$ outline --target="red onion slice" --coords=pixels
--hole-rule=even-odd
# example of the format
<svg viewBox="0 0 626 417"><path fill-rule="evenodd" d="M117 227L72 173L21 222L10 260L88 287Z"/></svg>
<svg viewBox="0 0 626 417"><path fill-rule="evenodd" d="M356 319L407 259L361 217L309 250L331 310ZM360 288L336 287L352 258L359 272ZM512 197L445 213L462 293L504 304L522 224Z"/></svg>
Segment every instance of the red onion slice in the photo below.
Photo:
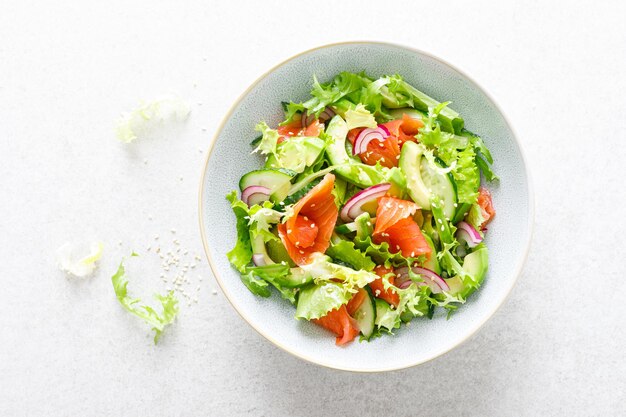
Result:
<svg viewBox="0 0 626 417"><path fill-rule="evenodd" d="M268 200L271 194L271 190L269 188L262 186L253 185L245 188L242 193L241 198L248 206L251 206Z"/></svg>
<svg viewBox="0 0 626 417"><path fill-rule="evenodd" d="M450 288L443 278L433 271L422 267L413 267L412 272L421 275L425 282L423 283L415 282L419 286L428 285L435 294L445 291L449 291ZM397 277L395 282L398 288L405 289L409 287L413 282L410 278L408 271L408 267L402 267L395 270Z"/></svg>
<svg viewBox="0 0 626 417"><path fill-rule="evenodd" d="M466 222L462 221L457 224L457 231L455 235L458 241L462 243L466 243L469 248L473 248L482 242L483 238L477 230L472 226Z"/></svg>
<svg viewBox="0 0 626 417"><path fill-rule="evenodd" d="M264 266L266 265L265 258L264 254L260 253L254 253L252 256L253 263L257 266Z"/></svg>
<svg viewBox="0 0 626 417"><path fill-rule="evenodd" d="M353 154L356 155L366 152L368 144L373 140L377 140L382 143L389 136L389 132L387 128L379 125L376 129L368 128L363 129L359 134L356 139L354 143L353 150Z"/></svg>
<svg viewBox="0 0 626 417"><path fill-rule="evenodd" d="M346 222L350 222L352 221L361 214L365 212L362 208L364 204L374 201L383 196L387 193L391 186L389 183L382 183L367 188L355 194L343 207L340 214L341 218Z"/></svg>

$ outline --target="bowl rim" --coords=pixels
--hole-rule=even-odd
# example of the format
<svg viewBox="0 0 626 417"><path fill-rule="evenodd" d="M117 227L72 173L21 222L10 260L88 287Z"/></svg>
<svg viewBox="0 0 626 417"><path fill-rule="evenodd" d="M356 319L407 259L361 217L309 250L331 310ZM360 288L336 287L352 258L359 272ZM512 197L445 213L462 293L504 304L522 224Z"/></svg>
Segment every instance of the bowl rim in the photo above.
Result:
<svg viewBox="0 0 626 417"><path fill-rule="evenodd" d="M527 260L534 232L535 206L533 182L528 168L526 155L523 147L518 139L518 135L509 119L490 93L483 88L470 76L464 71L444 60L428 52L409 46L397 43L383 41L355 40L326 44L302 51L283 60L263 73L240 94L230 107L218 126L209 144L200 180L198 196L198 212L200 232L205 254L212 272L219 286L229 302L242 319L258 333L277 347L290 354L304 361L328 368L358 373L374 373L401 370L411 368L433 360L453 350L468 340L491 319L508 298L520 275ZM520 256L514 270L514 277L501 300L489 311L482 320L472 327L462 339L447 348L426 357L405 365L362 369L334 365L294 351L286 347L279 341L255 326L238 307L232 296L223 284L221 276L212 259L205 233L205 228L203 216L204 200L204 190L203 186L214 146L226 123L230 118L242 100L263 80L277 69L299 57L320 50L345 45L357 45L364 44L387 46L404 49L430 58L454 70L464 77L490 101L502 116L505 123L512 133L512 137L520 152L522 163L525 173L528 191L529 214L527 228L529 232L522 256Z"/></svg>

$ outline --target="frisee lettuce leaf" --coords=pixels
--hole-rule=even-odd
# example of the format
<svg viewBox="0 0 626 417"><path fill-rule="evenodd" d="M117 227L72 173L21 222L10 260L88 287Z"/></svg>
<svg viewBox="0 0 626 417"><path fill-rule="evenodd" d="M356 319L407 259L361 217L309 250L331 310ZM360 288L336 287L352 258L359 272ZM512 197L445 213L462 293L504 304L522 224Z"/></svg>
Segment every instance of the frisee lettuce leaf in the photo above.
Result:
<svg viewBox="0 0 626 417"><path fill-rule="evenodd" d="M262 133L262 138L257 147L253 151L253 153L258 152L264 155L275 154L279 136L278 131L270 128L265 122L261 122L256 125L255 130Z"/></svg>
<svg viewBox="0 0 626 417"><path fill-rule="evenodd" d="M339 260L349 265L356 270L361 270L372 271L376 265L371 259L370 257L355 247L354 242L341 239L333 241L325 253L336 260Z"/></svg>
<svg viewBox="0 0 626 417"><path fill-rule="evenodd" d="M345 113L345 120L347 124L349 130L355 128L361 127L366 128L377 128L378 125L373 115L365 108L363 104L359 103L354 108L348 109Z"/></svg>
<svg viewBox="0 0 626 417"><path fill-rule="evenodd" d="M324 316L330 311L338 308L342 305L347 303L351 299L353 295L345 285L330 281L320 283L308 286L302 289L299 294L295 318L302 318L309 320L319 318Z"/></svg>
<svg viewBox="0 0 626 417"><path fill-rule="evenodd" d="M98 260L101 258L103 250L103 244L100 242L92 242L90 246L90 252L83 256L77 258L76 253L79 250L71 243L68 242L57 249L56 255L59 268L69 275L81 278L86 277L92 274L96 268Z"/></svg>
<svg viewBox="0 0 626 417"><path fill-rule="evenodd" d="M180 98L173 96L167 96L147 102L143 102L136 108L129 112L123 114L118 121L116 129L116 133L118 140L127 143L134 141L138 137L145 134L158 125L170 121L183 121L187 119L191 111L189 105Z"/></svg>
<svg viewBox="0 0 626 417"><path fill-rule="evenodd" d="M332 263L330 257L320 253L314 253L309 264L299 266L303 271L313 277L316 283L320 283L325 281L338 280L346 287L347 291L354 293L361 288L379 277L374 273L364 270L357 270L338 264Z"/></svg>
<svg viewBox="0 0 626 417"><path fill-rule="evenodd" d="M116 297L124 309L143 320L152 327L155 332L154 343L156 344L165 328L174 321L178 312L178 300L175 298L173 290L165 295L155 294L155 299L161 304L162 310L160 314L150 306L142 304L140 298L131 298L128 294L127 286L128 282L125 272L124 261L122 259L116 272L111 278ZM131 256L137 256L134 252Z"/></svg>
<svg viewBox="0 0 626 417"><path fill-rule="evenodd" d="M228 259L233 266L242 273L245 273L245 268L251 261L253 252L252 251L250 236L250 232L247 219L248 215L248 208L246 204L237 197L236 191L233 191L225 197L231 203L231 207L236 217L237 242L233 248L227 254Z"/></svg>

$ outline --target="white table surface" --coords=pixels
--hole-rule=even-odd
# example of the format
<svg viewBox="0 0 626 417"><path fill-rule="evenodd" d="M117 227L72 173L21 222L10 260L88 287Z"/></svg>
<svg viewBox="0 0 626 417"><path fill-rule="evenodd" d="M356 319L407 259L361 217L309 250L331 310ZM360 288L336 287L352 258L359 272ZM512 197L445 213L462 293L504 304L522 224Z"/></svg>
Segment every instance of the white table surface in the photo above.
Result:
<svg viewBox="0 0 626 417"><path fill-rule="evenodd" d="M626 139L622 125L626 117L626 8L623 2L470 2L333 2L296 5L291 2L232 2L98 1L35 2L7 0L0 4L0 415L81 416L283 416L524 415L626 415L625 242L626 191L623 185ZM365 375L334 371L305 363L274 347L240 319L217 288L202 253L197 217L198 184L209 139L232 102L261 73L297 52L331 42L361 39L382 40L414 46L442 57L466 71L491 92L510 117L527 152L536 192L536 229L527 265L507 303L476 336L446 356L412 369L385 374ZM182 246L204 258L190 278L189 292L198 295L198 304L182 302L180 318L154 347L147 326L120 309L109 280L122 256L133 249L143 254L129 286L132 293L144 296L165 289L156 257L146 246L173 247L173 227ZM190 120L172 132L128 146L117 142L112 130L117 116L139 102L171 91L179 94L193 105ZM88 280L69 280L55 267L54 252L65 240L102 239L106 247L98 273Z"/></svg>

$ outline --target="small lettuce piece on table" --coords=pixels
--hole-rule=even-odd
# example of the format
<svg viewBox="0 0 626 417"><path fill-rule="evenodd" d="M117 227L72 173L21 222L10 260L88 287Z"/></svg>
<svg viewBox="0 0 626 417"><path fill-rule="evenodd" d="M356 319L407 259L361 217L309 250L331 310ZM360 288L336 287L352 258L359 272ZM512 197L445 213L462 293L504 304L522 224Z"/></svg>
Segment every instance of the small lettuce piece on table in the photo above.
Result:
<svg viewBox="0 0 626 417"><path fill-rule="evenodd" d="M155 332L154 343L156 344L167 325L173 323L178 313L178 300L175 298L173 290L165 295L157 294L155 296L156 300L159 301L162 307L162 311L160 314L150 306L142 304L140 298L131 298L128 294L127 288L128 282L125 273L124 261L121 261L118 269L111 279L116 296L123 308L132 314L140 318L150 325ZM131 256L137 256L134 252Z"/></svg>
<svg viewBox="0 0 626 417"><path fill-rule="evenodd" d="M129 112L122 115L117 124L116 131L117 137L121 142L129 143L152 128L155 124L170 121L183 121L187 119L191 111L188 104L178 97L169 96L147 102L143 102L136 108Z"/></svg>
<svg viewBox="0 0 626 417"><path fill-rule="evenodd" d="M74 245L68 242L61 246L57 251L56 255L58 264L61 270L70 275L81 278L91 275L97 267L97 262L101 257L103 250L103 244L100 242L93 242L90 246L90 253L80 258L76 259L75 254L77 250Z"/></svg>

